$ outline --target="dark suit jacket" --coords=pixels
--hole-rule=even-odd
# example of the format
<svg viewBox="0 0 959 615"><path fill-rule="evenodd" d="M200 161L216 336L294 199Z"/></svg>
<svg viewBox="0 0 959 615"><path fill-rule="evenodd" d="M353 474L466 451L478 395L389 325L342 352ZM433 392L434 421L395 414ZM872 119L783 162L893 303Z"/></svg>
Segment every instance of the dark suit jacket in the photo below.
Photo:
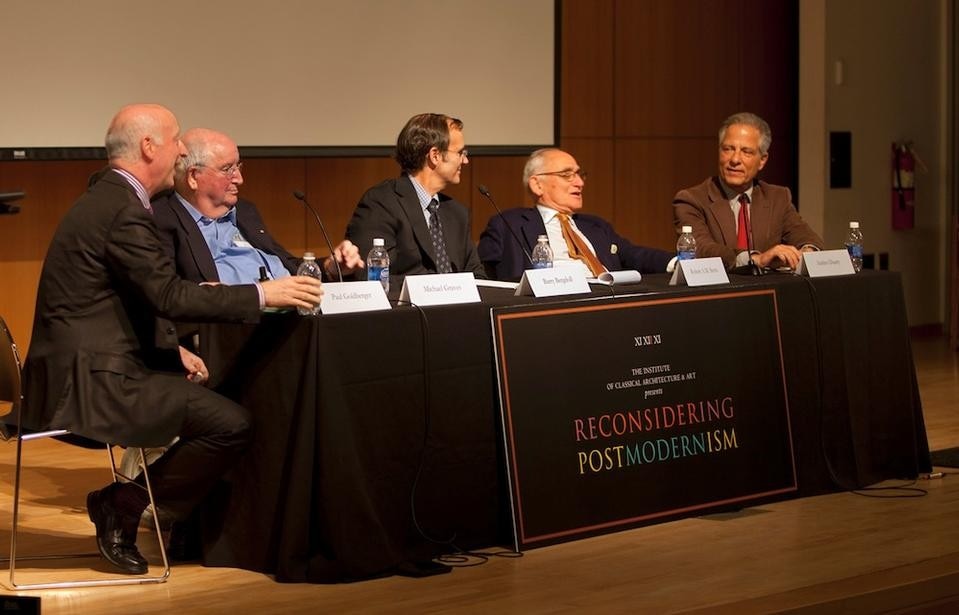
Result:
<svg viewBox="0 0 959 615"><path fill-rule="evenodd" d="M478 251L490 277L500 280L514 281L521 278L524 270L531 266L514 238L506 227L507 222L521 241L526 250L531 253L539 235L546 234L545 226L541 215L536 207L510 209L503 212L503 216L492 216L481 236ZM609 271L636 270L642 273L664 273L669 262L674 255L663 250L635 245L617 234L610 224L597 216L576 213L572 216L577 228L588 238L601 262Z"/></svg>
<svg viewBox="0 0 959 615"><path fill-rule="evenodd" d="M692 226L697 245L697 257L721 257L727 268L734 267L737 254L737 224L718 177L713 177L696 186L680 191L673 199L674 224L678 234L684 224ZM750 211L754 250L762 252L776 245L783 244L799 247L813 245L822 250L823 241L801 218L792 203L790 189L758 181L753 187Z"/></svg>
<svg viewBox="0 0 959 615"><path fill-rule="evenodd" d="M180 431L187 396L195 385L186 381L177 352L177 336L171 320L219 320L255 322L259 317L259 299L255 286L201 286L180 279L163 251L154 218L145 210L129 184L116 172L108 172L75 203L60 223L46 255L39 284L31 344L25 365L25 426L35 428L67 428L80 435L100 441L135 446L165 445Z"/></svg>
<svg viewBox="0 0 959 615"><path fill-rule="evenodd" d="M390 276L403 276L413 274L437 273L435 253L427 224L415 190L408 176L403 174L400 178L387 180L369 189L361 198L347 227L346 234L348 239L358 246L360 253L365 255L372 247L372 239L379 237L383 238L390 257ZM445 195L438 194L440 205L438 212L449 257L453 272L473 272L478 279L486 276L471 238L469 212L465 206ZM365 278L365 271L359 273Z"/></svg>
<svg viewBox="0 0 959 615"><path fill-rule="evenodd" d="M206 242L195 221L173 192L165 192L153 199L154 218L160 233L164 250L175 263L177 272L183 278L197 283L219 281L217 269ZM285 267L291 274L295 274L300 261L274 240L268 232L256 206L251 202L241 199L235 205L237 227L251 245L262 251L279 257Z"/></svg>

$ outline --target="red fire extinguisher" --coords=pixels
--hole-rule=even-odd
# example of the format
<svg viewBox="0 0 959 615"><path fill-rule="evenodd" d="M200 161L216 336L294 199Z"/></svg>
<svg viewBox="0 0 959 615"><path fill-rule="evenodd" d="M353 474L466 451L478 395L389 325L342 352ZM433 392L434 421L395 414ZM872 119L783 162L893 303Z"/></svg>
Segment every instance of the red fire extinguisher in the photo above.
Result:
<svg viewBox="0 0 959 615"><path fill-rule="evenodd" d="M897 143L893 142L892 148L892 230L908 230L914 228L915 214L915 177L916 157L911 148L911 142Z"/></svg>

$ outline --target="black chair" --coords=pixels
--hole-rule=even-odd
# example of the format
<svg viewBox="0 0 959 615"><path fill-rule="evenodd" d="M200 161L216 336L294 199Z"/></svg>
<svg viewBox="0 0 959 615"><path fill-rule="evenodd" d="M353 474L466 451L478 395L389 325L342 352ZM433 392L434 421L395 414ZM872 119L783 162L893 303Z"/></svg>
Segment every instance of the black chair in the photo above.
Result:
<svg viewBox="0 0 959 615"><path fill-rule="evenodd" d="M15 577L17 563L21 561L40 560L73 559L85 557L99 557L98 553L17 556L22 461L24 444L38 439L51 438L75 442L79 437L63 429L25 432L21 427L23 396L21 381L22 365L17 347L4 320L0 316L0 420L0 436L5 440L16 440L17 448L9 566L9 589L23 590L164 583L170 575L170 568L157 515L153 513L155 534L158 542L163 566L162 574L156 575L142 575L81 580L18 584ZM149 497L148 509L152 512L156 510L143 449L138 449L143 477L143 486ZM134 481L131 477L118 471L112 445L96 443L96 447L105 446L109 461L113 481Z"/></svg>

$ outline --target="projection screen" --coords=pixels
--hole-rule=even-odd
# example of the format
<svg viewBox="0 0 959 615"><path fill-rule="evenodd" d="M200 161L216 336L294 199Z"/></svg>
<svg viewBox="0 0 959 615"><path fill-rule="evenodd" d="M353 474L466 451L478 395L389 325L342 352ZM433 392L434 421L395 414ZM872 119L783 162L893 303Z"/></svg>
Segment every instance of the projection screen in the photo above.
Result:
<svg viewBox="0 0 959 615"><path fill-rule="evenodd" d="M0 4L0 21L4 22L3 68L0 103L0 150L2 158L71 157L71 151L102 147L106 125L117 108L131 102L160 102L175 111L183 128L202 126L223 130L246 148L333 151L345 148L390 147L406 119L416 113L430 111L453 115L466 121L470 147L511 148L555 144L556 54L555 0L276 0L269 2L234 0L167 0L163 2L104 0L3 0Z"/></svg>

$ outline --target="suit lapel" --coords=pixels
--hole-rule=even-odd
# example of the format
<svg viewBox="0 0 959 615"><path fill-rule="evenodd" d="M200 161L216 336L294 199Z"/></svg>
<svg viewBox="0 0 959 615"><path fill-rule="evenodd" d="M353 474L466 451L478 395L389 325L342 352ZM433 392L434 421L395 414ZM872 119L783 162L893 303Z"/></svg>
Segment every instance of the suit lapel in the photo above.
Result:
<svg viewBox="0 0 959 615"><path fill-rule="evenodd" d="M419 199L410 179L406 174L396 181L396 192L400 203L410 223L414 236L422 251L429 256L435 267L436 257L432 242Z"/></svg>
<svg viewBox="0 0 959 615"><path fill-rule="evenodd" d="M750 219L752 230L754 249L762 251L764 246L767 248L780 242L778 241L769 242L771 220L770 209L770 205L760 184L756 182L752 191L752 197L750 211L751 218Z"/></svg>
<svg viewBox="0 0 959 615"><path fill-rule="evenodd" d="M547 234L542 217L537 208L533 207L522 211L522 222L520 228L521 234L525 243L525 249L531 253L537 242L539 235Z"/></svg>
<svg viewBox="0 0 959 615"><path fill-rule="evenodd" d="M187 238L188 247L197 269L205 281L212 282L218 282L219 278L217 270L208 246L196 222L179 201L176 195L172 194L169 199L177 219Z"/></svg>
<svg viewBox="0 0 959 615"><path fill-rule="evenodd" d="M729 202L720 186L718 178L714 177L707 190L707 194L709 201L708 208L716 220L723 238L723 242L727 247L736 248L738 236L737 221L733 215Z"/></svg>

